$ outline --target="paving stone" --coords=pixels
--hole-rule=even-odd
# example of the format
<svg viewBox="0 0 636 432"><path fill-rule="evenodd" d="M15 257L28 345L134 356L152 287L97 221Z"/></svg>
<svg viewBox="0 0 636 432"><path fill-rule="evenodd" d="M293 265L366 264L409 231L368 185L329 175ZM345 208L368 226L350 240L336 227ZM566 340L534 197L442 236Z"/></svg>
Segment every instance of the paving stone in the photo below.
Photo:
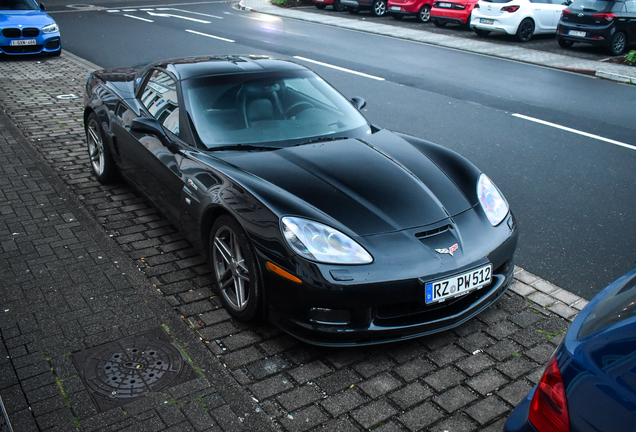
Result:
<svg viewBox="0 0 636 432"><path fill-rule="evenodd" d="M277 400L286 411L291 412L304 406L322 399L323 397L322 392L313 385L306 385L283 395L278 396Z"/></svg>
<svg viewBox="0 0 636 432"><path fill-rule="evenodd" d="M417 431L427 427L443 417L443 414L435 408L432 404L426 402L397 417L399 421L406 426L409 431Z"/></svg>
<svg viewBox="0 0 636 432"><path fill-rule="evenodd" d="M433 392L425 386L418 382L415 382L389 395L390 399L404 410L412 406L417 404L433 395Z"/></svg>
<svg viewBox="0 0 636 432"><path fill-rule="evenodd" d="M481 352L470 356L456 363L456 367L468 375L473 376L485 369L492 367L495 363L489 356Z"/></svg>
<svg viewBox="0 0 636 432"><path fill-rule="evenodd" d="M486 331L488 334L498 340L501 340L514 333L520 328L513 323L507 320L494 323L487 328Z"/></svg>
<svg viewBox="0 0 636 432"><path fill-rule="evenodd" d="M410 340L411 341L404 342L396 346L392 349L387 352L388 355L399 364L402 364L415 358L424 357L429 350L416 341Z"/></svg>
<svg viewBox="0 0 636 432"><path fill-rule="evenodd" d="M352 371L347 369L343 369L334 373L324 377L316 379L316 384L324 391L328 394L332 395L346 388L350 388L363 380L359 375Z"/></svg>
<svg viewBox="0 0 636 432"><path fill-rule="evenodd" d="M433 397L433 401L442 408L449 413L452 413L478 399L478 396L463 386L458 386L438 396Z"/></svg>
<svg viewBox="0 0 636 432"><path fill-rule="evenodd" d="M383 373L357 385L371 398L374 399L391 391L401 386L401 382L393 377L388 373Z"/></svg>
<svg viewBox="0 0 636 432"><path fill-rule="evenodd" d="M460 413L441 421L433 427L429 429L432 432L470 432L478 429L478 425L464 414Z"/></svg>
<svg viewBox="0 0 636 432"><path fill-rule="evenodd" d="M497 361L501 361L512 356L512 355L521 351L522 347L513 341L509 340L503 340L490 347L483 350ZM536 334L536 331L531 333Z"/></svg>
<svg viewBox="0 0 636 432"><path fill-rule="evenodd" d="M359 428L352 423L352 421L347 418L341 418L327 422L318 430L326 432L358 432Z"/></svg>
<svg viewBox="0 0 636 432"><path fill-rule="evenodd" d="M388 356L384 355L377 355L353 366L353 368L365 378L368 378L372 376L390 369L394 366L393 362Z"/></svg>
<svg viewBox="0 0 636 432"><path fill-rule="evenodd" d="M245 430L245 426L243 422L231 408L227 404L213 410L211 414L219 425L221 430L225 432L240 432Z"/></svg>
<svg viewBox="0 0 636 432"><path fill-rule="evenodd" d="M262 400L280 393L284 392L294 387L290 380L282 374L280 374L249 386L250 390L253 392L257 399Z"/></svg>
<svg viewBox="0 0 636 432"><path fill-rule="evenodd" d="M397 367L392 370L403 379L408 382L410 382L426 375L435 369L435 366L427 360L420 358L418 358L405 364Z"/></svg>
<svg viewBox="0 0 636 432"><path fill-rule="evenodd" d="M317 360L308 364L298 367L288 372L298 383L302 384L306 382L314 380L319 377L324 375L332 371L322 362Z"/></svg>
<svg viewBox="0 0 636 432"><path fill-rule="evenodd" d="M286 429L292 432L301 432L312 428L317 425L322 423L327 420L327 416L320 411L317 407L312 406L289 415L281 417L279 421Z"/></svg>
<svg viewBox="0 0 636 432"><path fill-rule="evenodd" d="M494 396L489 396L464 410L468 415L482 425L484 425L492 421L503 414L508 411L508 408Z"/></svg>
<svg viewBox="0 0 636 432"><path fill-rule="evenodd" d="M512 379L516 379L521 376L536 368L538 366L524 357L520 356L517 357L513 357L512 359L497 367L498 370L503 373L507 376Z"/></svg>
<svg viewBox="0 0 636 432"><path fill-rule="evenodd" d="M453 344L437 349L433 351L428 354L429 359L434 362L437 366L442 367L448 364L452 363L456 363L459 358L465 357L467 353Z"/></svg>
<svg viewBox="0 0 636 432"><path fill-rule="evenodd" d="M276 356L274 357L270 357L256 362L248 366L247 365L247 369L252 375L255 379L259 380L266 377L280 372L289 367L286 361L280 357Z"/></svg>
<svg viewBox="0 0 636 432"><path fill-rule="evenodd" d="M451 366L448 366L428 376L424 380L426 383L437 391L440 392L448 388L450 388L460 384L466 377L464 373Z"/></svg>
<svg viewBox="0 0 636 432"><path fill-rule="evenodd" d="M390 417L398 413L396 410L384 400L376 400L365 406L356 409L351 412L351 416L366 429L368 429L376 425Z"/></svg>
<svg viewBox="0 0 636 432"><path fill-rule="evenodd" d="M215 422L214 421L204 406L200 403L198 401L194 401L183 406L181 410L187 419L196 431L202 431L214 426Z"/></svg>
<svg viewBox="0 0 636 432"><path fill-rule="evenodd" d="M469 353L472 353L477 350L482 350L494 344L495 340L482 331L478 331L460 339L455 343Z"/></svg>
<svg viewBox="0 0 636 432"><path fill-rule="evenodd" d="M342 414L350 411L365 403L367 400L354 389L348 389L341 392L328 398L321 402L321 406L334 417L338 417Z"/></svg>
<svg viewBox="0 0 636 432"><path fill-rule="evenodd" d="M533 387L522 381L517 381L498 391L497 394L499 397L508 403L513 406L517 406L526 396Z"/></svg>
<svg viewBox="0 0 636 432"><path fill-rule="evenodd" d="M482 395L486 395L493 392L508 383L509 379L497 371L493 370L488 370L473 378L467 381L466 384Z"/></svg>

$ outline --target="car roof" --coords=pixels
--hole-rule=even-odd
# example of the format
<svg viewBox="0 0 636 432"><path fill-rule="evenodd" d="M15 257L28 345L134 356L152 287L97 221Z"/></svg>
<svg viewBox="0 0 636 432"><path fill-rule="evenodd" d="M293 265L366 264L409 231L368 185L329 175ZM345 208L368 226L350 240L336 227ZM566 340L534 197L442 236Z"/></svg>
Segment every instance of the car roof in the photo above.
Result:
<svg viewBox="0 0 636 432"><path fill-rule="evenodd" d="M148 66L151 68L160 68L165 69L171 72L181 80L213 75L221 75L257 72L274 72L307 70L305 67L286 60L276 59L267 56L247 55L225 55L221 56L195 57L181 58L158 62Z"/></svg>

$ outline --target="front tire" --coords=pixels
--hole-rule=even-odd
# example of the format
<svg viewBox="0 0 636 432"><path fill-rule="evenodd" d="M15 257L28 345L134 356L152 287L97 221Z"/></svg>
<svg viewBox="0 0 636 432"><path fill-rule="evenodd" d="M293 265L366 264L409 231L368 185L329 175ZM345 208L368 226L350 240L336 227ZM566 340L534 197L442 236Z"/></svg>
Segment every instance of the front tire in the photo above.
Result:
<svg viewBox="0 0 636 432"><path fill-rule="evenodd" d="M419 11L416 16L417 21L422 22L420 23L425 23L430 21L431 17L430 13L431 7L430 5L424 5Z"/></svg>
<svg viewBox="0 0 636 432"><path fill-rule="evenodd" d="M113 158L107 145L104 141L104 133L100 123L99 119L95 113L91 113L88 117L85 128L89 158L92 170L96 178L100 183L105 184L109 183L116 177L117 171Z"/></svg>
<svg viewBox="0 0 636 432"><path fill-rule="evenodd" d="M228 313L240 321L246 322L259 321L262 317L262 285L253 248L245 232L238 222L230 216L225 215L220 217L213 223L209 245L210 249L210 258L217 290Z"/></svg>
<svg viewBox="0 0 636 432"><path fill-rule="evenodd" d="M333 7L334 10L338 12L341 12L345 10L346 8L345 6L341 4L340 0L334 0Z"/></svg>
<svg viewBox="0 0 636 432"><path fill-rule="evenodd" d="M529 41L532 37L534 32L535 27L534 23L531 19L527 18L520 23L515 36L517 40L521 42L525 42Z"/></svg>
<svg viewBox="0 0 636 432"><path fill-rule="evenodd" d="M387 0L375 0L372 5L371 10L371 14L376 17L381 17L385 15L387 11Z"/></svg>
<svg viewBox="0 0 636 432"><path fill-rule="evenodd" d="M611 37L608 49L609 53L614 56L620 55L624 50L626 46L627 42L627 38L623 32L617 32Z"/></svg>

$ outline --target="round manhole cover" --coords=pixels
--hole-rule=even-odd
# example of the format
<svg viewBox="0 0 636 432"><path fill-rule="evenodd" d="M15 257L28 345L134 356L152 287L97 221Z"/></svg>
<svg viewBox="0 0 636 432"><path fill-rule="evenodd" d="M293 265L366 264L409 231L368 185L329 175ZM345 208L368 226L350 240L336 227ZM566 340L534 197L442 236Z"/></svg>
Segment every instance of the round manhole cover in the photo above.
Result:
<svg viewBox="0 0 636 432"><path fill-rule="evenodd" d="M196 372L173 343L166 339L165 333L160 329L150 332L118 340L74 355L73 358L79 373L93 400L101 411L128 403L131 399L187 381L195 377Z"/></svg>

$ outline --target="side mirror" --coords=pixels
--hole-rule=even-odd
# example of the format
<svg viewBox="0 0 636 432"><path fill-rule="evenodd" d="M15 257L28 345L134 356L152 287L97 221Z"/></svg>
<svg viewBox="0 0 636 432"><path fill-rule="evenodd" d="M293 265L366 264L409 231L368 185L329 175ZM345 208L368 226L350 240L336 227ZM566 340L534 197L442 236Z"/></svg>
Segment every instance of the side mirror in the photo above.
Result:
<svg viewBox="0 0 636 432"><path fill-rule="evenodd" d="M130 124L130 129L134 132L152 135L156 136L166 147L171 153L179 153L180 147L170 139L163 128L155 118L147 117L140 117L132 120Z"/></svg>
<svg viewBox="0 0 636 432"><path fill-rule="evenodd" d="M40 3L39 6L42 11L45 11L46 10L44 4L42 3Z"/></svg>
<svg viewBox="0 0 636 432"><path fill-rule="evenodd" d="M366 106L366 102L363 98L357 97L353 97L351 100L352 104L360 111L361 110Z"/></svg>

